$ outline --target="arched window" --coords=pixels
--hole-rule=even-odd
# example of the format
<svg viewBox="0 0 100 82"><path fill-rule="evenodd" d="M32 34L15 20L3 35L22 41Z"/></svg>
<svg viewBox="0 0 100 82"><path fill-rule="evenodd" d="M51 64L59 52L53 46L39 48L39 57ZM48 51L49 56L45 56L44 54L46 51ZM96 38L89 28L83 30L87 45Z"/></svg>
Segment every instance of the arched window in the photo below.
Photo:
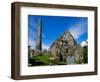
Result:
<svg viewBox="0 0 100 82"><path fill-rule="evenodd" d="M67 40L65 43L68 44Z"/></svg>

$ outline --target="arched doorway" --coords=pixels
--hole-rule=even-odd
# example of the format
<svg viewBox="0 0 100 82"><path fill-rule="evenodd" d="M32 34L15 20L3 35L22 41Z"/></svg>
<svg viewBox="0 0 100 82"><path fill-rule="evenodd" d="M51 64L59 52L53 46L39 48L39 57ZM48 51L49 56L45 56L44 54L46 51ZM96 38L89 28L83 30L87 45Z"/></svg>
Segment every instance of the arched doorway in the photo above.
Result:
<svg viewBox="0 0 100 82"><path fill-rule="evenodd" d="M60 61L63 61L63 57L60 51Z"/></svg>

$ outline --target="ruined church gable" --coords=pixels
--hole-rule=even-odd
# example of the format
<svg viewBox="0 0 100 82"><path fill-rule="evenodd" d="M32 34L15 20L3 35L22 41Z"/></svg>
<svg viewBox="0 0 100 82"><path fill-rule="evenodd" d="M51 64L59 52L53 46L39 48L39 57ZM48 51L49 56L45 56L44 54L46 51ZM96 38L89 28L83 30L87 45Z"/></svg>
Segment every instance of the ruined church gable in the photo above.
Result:
<svg viewBox="0 0 100 82"><path fill-rule="evenodd" d="M79 58L81 54L81 49L77 44L73 37L69 31L65 31L61 36L57 38L57 39L52 45L50 48L51 51L53 55L55 55L58 60L60 60L60 57L62 57L62 60L65 61L66 61L67 56L69 55L73 55L76 60L77 61L81 60Z"/></svg>

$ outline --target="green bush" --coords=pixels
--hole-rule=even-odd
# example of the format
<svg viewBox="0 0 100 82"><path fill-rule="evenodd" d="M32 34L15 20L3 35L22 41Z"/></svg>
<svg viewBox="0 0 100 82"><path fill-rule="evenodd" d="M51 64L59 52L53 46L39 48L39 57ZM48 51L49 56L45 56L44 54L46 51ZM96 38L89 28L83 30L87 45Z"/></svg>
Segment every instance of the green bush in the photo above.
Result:
<svg viewBox="0 0 100 82"><path fill-rule="evenodd" d="M83 49L83 63L88 63L88 46L84 46Z"/></svg>

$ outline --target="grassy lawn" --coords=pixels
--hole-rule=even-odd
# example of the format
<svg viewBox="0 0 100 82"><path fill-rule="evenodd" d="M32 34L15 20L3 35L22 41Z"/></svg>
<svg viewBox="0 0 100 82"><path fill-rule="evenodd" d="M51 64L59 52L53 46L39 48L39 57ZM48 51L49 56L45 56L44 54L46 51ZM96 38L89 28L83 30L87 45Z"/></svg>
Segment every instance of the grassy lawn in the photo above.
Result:
<svg viewBox="0 0 100 82"><path fill-rule="evenodd" d="M42 65L48 65L53 64L53 60L52 60L46 55L40 53L40 54L37 55L32 57L32 58L29 59L29 60L32 65L37 65L35 64Z"/></svg>
<svg viewBox="0 0 100 82"><path fill-rule="evenodd" d="M41 53L37 55L32 57L33 58L29 58L29 62L33 65L31 66L37 66L50 65L66 65L66 62L63 61L55 62L55 59L54 58L47 55L45 55Z"/></svg>

